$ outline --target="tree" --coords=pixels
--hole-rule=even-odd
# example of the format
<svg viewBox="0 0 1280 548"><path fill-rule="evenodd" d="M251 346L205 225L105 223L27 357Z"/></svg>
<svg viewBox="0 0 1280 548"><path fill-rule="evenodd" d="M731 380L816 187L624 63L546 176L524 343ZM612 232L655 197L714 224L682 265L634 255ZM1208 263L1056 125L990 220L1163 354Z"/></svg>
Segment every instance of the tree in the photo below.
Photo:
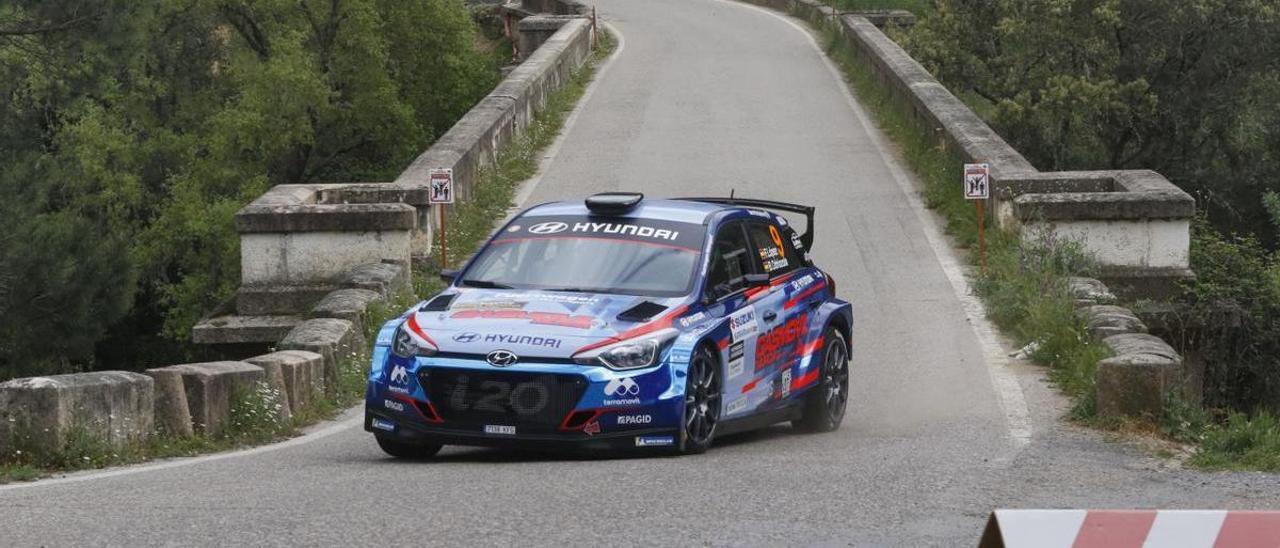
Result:
<svg viewBox="0 0 1280 548"><path fill-rule="evenodd" d="M999 132L1041 169L1155 168L1198 197L1217 225L1273 236L1259 197L1266 191L1280 189L1280 138L1277 134L1280 62L1280 6L1268 0L939 0L936 15L924 19L907 37L907 48L943 81L979 107Z"/></svg>
<svg viewBox="0 0 1280 548"><path fill-rule="evenodd" d="M276 183L389 179L492 87L499 71L472 47L476 34L463 3L449 0L16 0L0 6L0 118L0 189L5 196L0 247L0 377L14 373L18 364L62 364L62 369L94 365L94 356L109 356L113 366L141 367L182 356L182 342L197 319L231 294L239 281L239 241L232 222L235 211ZM157 347L149 341L159 332L175 342Z"/></svg>

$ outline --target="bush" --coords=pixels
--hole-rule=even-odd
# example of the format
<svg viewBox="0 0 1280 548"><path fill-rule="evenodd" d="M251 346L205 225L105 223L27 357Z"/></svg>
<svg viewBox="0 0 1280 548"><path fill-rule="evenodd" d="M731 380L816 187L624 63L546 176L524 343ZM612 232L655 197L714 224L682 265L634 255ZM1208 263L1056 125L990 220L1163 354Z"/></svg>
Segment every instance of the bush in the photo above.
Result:
<svg viewBox="0 0 1280 548"><path fill-rule="evenodd" d="M0 148L0 192L6 199L0 210L0 378L102 366L138 368L189 357L183 343L195 321L229 296L239 281L239 240L233 224L233 213L274 184L389 179L489 91L499 78L495 57L476 51L477 32L464 3L451 0L386 0L231 2L173 2L166 0L21 0L0 5Z"/></svg>
<svg viewBox="0 0 1280 548"><path fill-rule="evenodd" d="M1280 472L1280 422L1272 415L1268 413L1259 414L1251 419L1242 413L1235 413L1228 418L1225 424L1218 428L1209 428L1205 434L1199 450L1192 460L1194 465L1214 469L1242 469Z"/></svg>

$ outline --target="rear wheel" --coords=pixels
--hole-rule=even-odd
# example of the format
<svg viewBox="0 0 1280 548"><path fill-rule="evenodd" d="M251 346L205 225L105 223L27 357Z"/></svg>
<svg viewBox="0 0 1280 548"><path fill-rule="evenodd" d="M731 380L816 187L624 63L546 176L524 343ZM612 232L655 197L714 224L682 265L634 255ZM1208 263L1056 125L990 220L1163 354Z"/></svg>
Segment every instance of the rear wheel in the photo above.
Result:
<svg viewBox="0 0 1280 548"><path fill-rule="evenodd" d="M849 354L846 342L839 330L829 326L824 333L824 345L821 364L820 383L811 390L806 399L802 418L792 422L796 428L809 432L827 432L836 430L840 425L844 416L849 394L848 369Z"/></svg>
<svg viewBox="0 0 1280 548"><path fill-rule="evenodd" d="M439 452L442 448L442 444L434 443L410 443L380 436L375 436L379 447L388 455L398 458L416 460L422 460L430 458Z"/></svg>
<svg viewBox="0 0 1280 548"><path fill-rule="evenodd" d="M686 381L686 393L684 410L681 452L688 454L704 453L711 445L720 414L721 406L721 385L718 359L707 347L700 347L691 360Z"/></svg>

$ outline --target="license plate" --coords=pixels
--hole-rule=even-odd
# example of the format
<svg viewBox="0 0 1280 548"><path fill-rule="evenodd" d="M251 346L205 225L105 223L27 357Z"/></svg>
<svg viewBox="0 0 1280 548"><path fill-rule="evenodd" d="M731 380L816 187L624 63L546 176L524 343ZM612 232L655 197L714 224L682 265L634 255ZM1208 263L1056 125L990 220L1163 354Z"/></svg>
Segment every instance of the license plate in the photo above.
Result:
<svg viewBox="0 0 1280 548"><path fill-rule="evenodd" d="M516 427L511 425L485 425L484 430L486 434L512 435L516 435Z"/></svg>

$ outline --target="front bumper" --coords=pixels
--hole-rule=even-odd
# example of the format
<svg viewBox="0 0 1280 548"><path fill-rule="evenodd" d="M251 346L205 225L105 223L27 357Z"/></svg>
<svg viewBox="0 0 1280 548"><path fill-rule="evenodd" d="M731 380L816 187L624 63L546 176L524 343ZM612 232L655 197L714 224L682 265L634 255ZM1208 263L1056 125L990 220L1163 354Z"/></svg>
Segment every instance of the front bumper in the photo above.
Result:
<svg viewBox="0 0 1280 548"><path fill-rule="evenodd" d="M684 398L683 370L664 363L642 370L622 372L562 362L524 363L508 368L497 368L474 360L441 356L404 359L382 353L382 367L373 368L366 394L365 429L378 435L407 442L427 442L458 445L535 448L640 449L677 446Z"/></svg>

